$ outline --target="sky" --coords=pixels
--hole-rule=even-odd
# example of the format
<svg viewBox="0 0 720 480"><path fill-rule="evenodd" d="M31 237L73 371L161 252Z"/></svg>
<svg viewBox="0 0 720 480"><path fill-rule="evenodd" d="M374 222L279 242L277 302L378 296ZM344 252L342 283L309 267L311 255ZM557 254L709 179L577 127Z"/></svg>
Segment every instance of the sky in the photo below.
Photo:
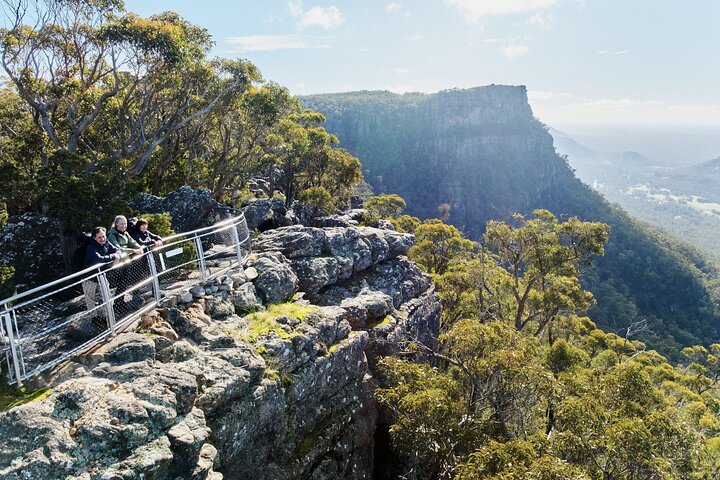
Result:
<svg viewBox="0 0 720 480"><path fill-rule="evenodd" d="M171 9L192 23L207 28L216 43L212 53L219 57L248 59L258 66L265 79L286 86L294 95L365 90L387 90L399 93L414 91L430 93L453 88L468 88L491 84L526 85L532 110L541 121L559 128L575 125L720 125L720 0L291 0L125 0L126 9L145 16Z"/></svg>

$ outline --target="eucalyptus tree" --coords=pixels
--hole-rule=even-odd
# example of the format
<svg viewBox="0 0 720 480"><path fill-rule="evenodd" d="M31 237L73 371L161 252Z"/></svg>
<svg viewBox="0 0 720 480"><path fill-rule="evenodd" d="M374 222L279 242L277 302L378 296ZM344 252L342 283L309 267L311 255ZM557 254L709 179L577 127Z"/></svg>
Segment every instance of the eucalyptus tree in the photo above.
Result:
<svg viewBox="0 0 720 480"><path fill-rule="evenodd" d="M6 27L1 30L2 54L0 58L3 68L21 96L32 108L38 126L45 134L53 148L88 157L93 166L107 159L122 161L130 174L140 174L157 146L170 135L197 117L207 114L222 96L247 84L244 73L227 69L219 82L212 82L213 68L205 58L212 44L211 38L205 29L191 25L173 12L166 12L146 19L122 10L123 4L119 0L17 1L4 0Z"/></svg>
<svg viewBox="0 0 720 480"><path fill-rule="evenodd" d="M322 126L326 118L320 113L305 109L292 113L282 121L278 130L277 142L273 154L276 166L280 173L276 183L278 188L285 196L286 205L290 206L300 192L313 188L324 188L333 198L337 207L345 203L350 196L354 187L363 180L360 161L343 149L339 148L339 139L325 130Z"/></svg>
<svg viewBox="0 0 720 480"><path fill-rule="evenodd" d="M3 0L4 26L0 31L0 63L19 95L29 105L36 127L44 136L43 165L39 189L47 210L59 218L66 237L64 250L68 255L72 248L72 230L84 220L110 216L112 212L101 212L93 207L128 193L127 178L141 174L159 147L194 120L205 116L226 96L246 88L251 80L246 69L215 68L206 58L213 41L205 29L190 24L174 13L167 12L147 18L123 11L123 2L116 0Z"/></svg>
<svg viewBox="0 0 720 480"><path fill-rule="evenodd" d="M207 159L208 175L207 184L216 198L220 198L230 189L244 185L250 176L263 170L273 163L273 151L278 141L277 132L281 121L298 108L298 102L285 88L273 83L250 87L240 95L229 97L212 116L211 122L205 122L206 139L202 156Z"/></svg>

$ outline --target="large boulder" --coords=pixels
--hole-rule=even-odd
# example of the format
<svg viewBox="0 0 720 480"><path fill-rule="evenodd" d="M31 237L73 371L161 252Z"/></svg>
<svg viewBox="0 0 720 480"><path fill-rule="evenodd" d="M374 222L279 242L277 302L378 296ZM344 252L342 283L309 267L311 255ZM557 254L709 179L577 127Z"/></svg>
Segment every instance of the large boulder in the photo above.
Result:
<svg viewBox="0 0 720 480"><path fill-rule="evenodd" d="M159 197L143 193L130 203L133 208L141 214L148 213L169 213L172 218L172 227L177 232L185 232L212 225L222 218L227 218L232 216L228 208L213 199L209 190L205 189L194 189L188 186L183 186L164 197Z"/></svg>
<svg viewBox="0 0 720 480"><path fill-rule="evenodd" d="M251 231L256 229L262 232L276 228L288 226L297 223L297 220L292 212L287 209L285 205L281 200L272 198L268 199L255 198L248 200L243 208L248 227Z"/></svg>
<svg viewBox="0 0 720 480"><path fill-rule="evenodd" d="M249 265L255 268L259 274L257 278L253 282L259 296L263 299L265 303L280 303L288 301L298 289L298 278L285 257L281 253L274 252L272 253L263 253L249 260Z"/></svg>
<svg viewBox="0 0 720 480"><path fill-rule="evenodd" d="M11 217L6 224L0 231L0 264L15 266L15 287L20 291L52 281L63 275L64 269L61 241L60 228L57 221L35 213L24 213L26 214Z"/></svg>

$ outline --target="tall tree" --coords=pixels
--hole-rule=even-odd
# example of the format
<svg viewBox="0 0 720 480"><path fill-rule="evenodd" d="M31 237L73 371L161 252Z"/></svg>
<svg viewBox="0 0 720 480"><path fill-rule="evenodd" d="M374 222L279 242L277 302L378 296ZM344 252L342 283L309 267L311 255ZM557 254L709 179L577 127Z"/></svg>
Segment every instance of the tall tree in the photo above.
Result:
<svg viewBox="0 0 720 480"><path fill-rule="evenodd" d="M78 221L96 217L91 207L131 192L124 178L140 174L160 146L195 119L207 115L222 98L234 91L243 89L248 85L247 70L233 68L215 69L205 58L212 43L206 30L190 24L170 11L146 19L124 11L120 0L4 0L5 27L0 30L0 63L20 96L30 108L35 124L45 137L41 160L45 170L39 185L46 210L60 219L64 237L63 246L67 266L74 246L74 231L79 225Z"/></svg>

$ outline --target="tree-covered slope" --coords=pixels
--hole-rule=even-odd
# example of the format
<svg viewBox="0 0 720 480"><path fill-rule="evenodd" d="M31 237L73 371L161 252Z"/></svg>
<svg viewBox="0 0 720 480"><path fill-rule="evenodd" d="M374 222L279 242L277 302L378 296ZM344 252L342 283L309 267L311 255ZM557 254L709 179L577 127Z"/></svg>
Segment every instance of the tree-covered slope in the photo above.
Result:
<svg viewBox="0 0 720 480"><path fill-rule="evenodd" d="M528 213L537 208L548 209L560 217L577 216L581 219L608 223L612 228L605 256L585 276L587 285L599 301L591 316L604 327L624 333L630 324L647 323L647 328L638 336L666 353L677 351L677 346L708 342L718 338L718 322L706 278L717 274L700 256L634 220L578 180L563 158L554 151L552 139L545 126L533 117L524 86L492 86L463 90L452 90L430 95L420 94L398 95L386 92L359 92L301 97L302 104L327 116L326 128L340 137L342 146L362 160L365 177L377 193L396 193L406 199L409 213L424 218L437 216L439 204L450 204L449 222L463 230L470 238L479 239L488 219L507 219L512 212Z"/></svg>

